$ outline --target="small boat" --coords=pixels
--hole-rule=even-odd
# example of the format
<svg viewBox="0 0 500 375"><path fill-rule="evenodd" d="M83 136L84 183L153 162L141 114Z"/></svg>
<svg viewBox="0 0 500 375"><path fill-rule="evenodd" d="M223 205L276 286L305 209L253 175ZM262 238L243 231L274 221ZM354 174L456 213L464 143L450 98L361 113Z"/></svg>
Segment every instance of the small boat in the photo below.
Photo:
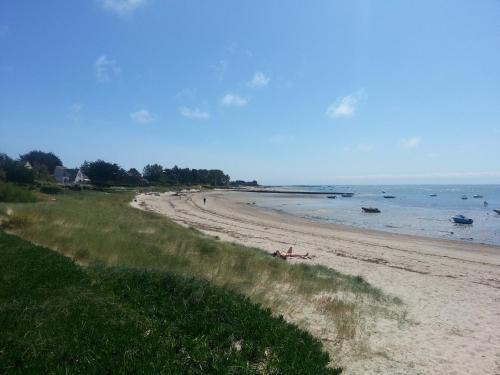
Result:
<svg viewBox="0 0 500 375"><path fill-rule="evenodd" d="M366 207L362 207L363 212L370 213L379 213L381 212L378 208Z"/></svg>
<svg viewBox="0 0 500 375"><path fill-rule="evenodd" d="M463 200L467 200L469 198L465 195L464 195L460 198Z"/></svg>
<svg viewBox="0 0 500 375"><path fill-rule="evenodd" d="M336 196L334 195L330 195L328 196L327 197L327 198L332 199L336 199Z"/></svg>
<svg viewBox="0 0 500 375"><path fill-rule="evenodd" d="M493 211L498 214L500 215L500 209L494 209Z"/></svg>
<svg viewBox="0 0 500 375"><path fill-rule="evenodd" d="M474 197L472 198L483 198L483 196L481 195L476 194L472 196Z"/></svg>
<svg viewBox="0 0 500 375"><path fill-rule="evenodd" d="M395 196L391 195L385 195L382 197L388 199L392 199L397 198Z"/></svg>
<svg viewBox="0 0 500 375"><path fill-rule="evenodd" d="M344 197L351 197L355 194L353 193L342 193L341 196Z"/></svg>
<svg viewBox="0 0 500 375"><path fill-rule="evenodd" d="M462 215L457 215L452 217L453 222L459 224L465 224L469 225L473 223L473 219L468 218Z"/></svg>
<svg viewBox="0 0 500 375"><path fill-rule="evenodd" d="M436 194L431 194L428 196L432 197L436 197L438 195Z"/></svg>
<svg viewBox="0 0 500 375"><path fill-rule="evenodd" d="M387 192L383 191L382 190L382 194L385 194Z"/></svg>

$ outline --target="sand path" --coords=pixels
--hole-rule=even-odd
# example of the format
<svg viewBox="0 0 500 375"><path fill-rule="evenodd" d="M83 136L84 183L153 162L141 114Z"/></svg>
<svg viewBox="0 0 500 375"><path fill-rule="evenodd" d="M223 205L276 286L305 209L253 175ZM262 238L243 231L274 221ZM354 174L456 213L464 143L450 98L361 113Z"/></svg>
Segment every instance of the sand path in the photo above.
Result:
<svg viewBox="0 0 500 375"><path fill-rule="evenodd" d="M379 373L404 374L500 374L500 247L440 240L355 229L336 225L315 223L285 214L265 211L251 205L253 193L213 192L180 197L166 194L159 196L139 195L133 205L166 215L182 225L194 227L222 239L261 248L270 252L293 245L296 252L308 252L316 257L308 262L320 263L344 273L363 276L370 283L403 300L408 312L408 318L416 323L397 328L382 321L369 333L371 350L385 355L364 360L346 359L347 374ZM207 197L207 204L203 205L203 197Z"/></svg>

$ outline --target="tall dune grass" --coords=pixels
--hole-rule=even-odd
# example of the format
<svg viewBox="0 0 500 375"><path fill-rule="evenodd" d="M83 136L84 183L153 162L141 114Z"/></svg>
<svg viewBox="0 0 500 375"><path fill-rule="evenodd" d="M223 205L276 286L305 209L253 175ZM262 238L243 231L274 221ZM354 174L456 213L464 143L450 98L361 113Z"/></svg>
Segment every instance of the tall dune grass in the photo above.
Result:
<svg viewBox="0 0 500 375"><path fill-rule="evenodd" d="M36 243L45 245L75 259L82 264L99 264L165 271L183 276L198 278L240 293L259 303L316 334L325 337L325 343L331 343L329 350L333 354L346 342L359 340L364 335L366 322L381 312L386 317L397 319L394 307L398 302L370 285L360 277L345 275L323 266L302 264L290 264L270 256L264 251L218 240L201 234L197 231L179 226L161 215L134 209L127 204L133 199L133 192L69 192L53 201L8 207L16 213L29 216L29 225L10 230L15 233ZM325 319L330 323L321 328L312 322Z"/></svg>

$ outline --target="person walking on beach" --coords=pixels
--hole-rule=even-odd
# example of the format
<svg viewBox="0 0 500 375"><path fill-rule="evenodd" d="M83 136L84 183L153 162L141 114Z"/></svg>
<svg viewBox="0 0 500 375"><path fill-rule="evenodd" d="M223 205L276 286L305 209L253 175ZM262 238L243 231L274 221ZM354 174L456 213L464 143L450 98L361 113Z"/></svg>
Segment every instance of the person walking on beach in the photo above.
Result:
<svg viewBox="0 0 500 375"><path fill-rule="evenodd" d="M206 198L204 196L203 200L205 206L206 203Z"/></svg>

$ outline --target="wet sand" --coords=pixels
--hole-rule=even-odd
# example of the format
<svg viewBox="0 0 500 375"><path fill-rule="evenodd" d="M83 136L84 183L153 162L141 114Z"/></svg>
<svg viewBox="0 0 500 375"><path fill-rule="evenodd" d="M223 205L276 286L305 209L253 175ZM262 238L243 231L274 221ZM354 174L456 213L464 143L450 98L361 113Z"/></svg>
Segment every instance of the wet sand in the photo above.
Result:
<svg viewBox="0 0 500 375"><path fill-rule="evenodd" d="M191 226L224 240L261 248L267 251L285 250L291 245L297 253L309 252L314 258L305 262L322 264L344 273L363 276L367 281L388 293L402 299L408 312L408 319L414 323L395 328L382 320L369 333L371 351L384 354L362 360L358 358L346 359L347 374L378 373L401 374L500 374L500 247L433 239L351 228L338 225L313 222L286 214L259 209L252 205L252 194L230 191L213 191L206 193L193 193L181 197L168 194L137 196L134 206L163 214L182 225ZM202 197L208 198L205 206Z"/></svg>

